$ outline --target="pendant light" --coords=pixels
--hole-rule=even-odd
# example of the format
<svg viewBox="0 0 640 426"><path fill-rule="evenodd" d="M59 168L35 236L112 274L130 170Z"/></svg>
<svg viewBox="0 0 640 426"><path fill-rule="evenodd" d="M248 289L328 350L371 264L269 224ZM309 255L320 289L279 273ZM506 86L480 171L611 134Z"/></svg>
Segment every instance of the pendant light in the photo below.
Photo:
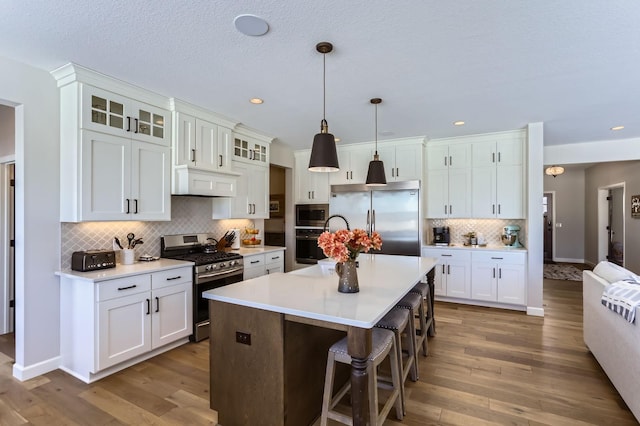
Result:
<svg viewBox="0 0 640 426"><path fill-rule="evenodd" d="M549 175L553 176L555 178L556 176L561 174L564 173L564 168L560 166L554 165L552 166L547 168L545 171L546 174Z"/></svg>
<svg viewBox="0 0 640 426"><path fill-rule="evenodd" d="M375 152L374 157L372 161L370 161L366 181L366 185L371 186L383 186L387 184L386 180L384 167L383 162L379 158L377 147L377 110L378 104L382 103L382 99L378 98L374 98L370 100L370 103L375 105Z"/></svg>
<svg viewBox="0 0 640 426"><path fill-rule="evenodd" d="M323 118L321 122L321 132L315 135L311 152L308 170L314 172L334 172L339 170L338 159L334 135L328 132L328 124L325 118L326 96L326 54L331 52L333 48L332 44L328 42L321 42L316 45L316 50L323 54Z"/></svg>

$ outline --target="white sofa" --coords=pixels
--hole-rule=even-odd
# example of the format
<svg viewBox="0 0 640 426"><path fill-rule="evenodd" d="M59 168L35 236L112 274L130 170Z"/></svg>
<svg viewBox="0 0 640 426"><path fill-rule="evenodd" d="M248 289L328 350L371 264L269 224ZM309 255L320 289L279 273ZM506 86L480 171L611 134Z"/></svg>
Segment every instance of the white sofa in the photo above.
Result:
<svg viewBox="0 0 640 426"><path fill-rule="evenodd" d="M600 263L593 271L583 271L583 330L585 343L607 375L638 421L640 421L640 308L636 308L636 324L628 323L622 316L610 310L601 303L601 298L604 288L612 282L618 281L616 276L621 268L617 267L618 271ZM632 276L632 272L626 271Z"/></svg>

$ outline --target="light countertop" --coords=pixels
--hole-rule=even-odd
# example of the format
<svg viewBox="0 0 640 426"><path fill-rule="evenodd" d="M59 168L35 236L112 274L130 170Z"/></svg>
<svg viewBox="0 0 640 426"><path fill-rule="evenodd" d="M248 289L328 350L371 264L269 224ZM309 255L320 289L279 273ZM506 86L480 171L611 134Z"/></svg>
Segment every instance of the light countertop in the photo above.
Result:
<svg viewBox="0 0 640 426"><path fill-rule="evenodd" d="M359 264L358 273L360 292L351 294L338 293L338 277L330 263L319 264L287 273L274 273L204 292L203 296L209 299L311 319L364 328L371 328L417 283L430 271L437 262L437 258L361 254L358 258Z"/></svg>
<svg viewBox="0 0 640 426"><path fill-rule="evenodd" d="M520 248L506 246L502 244L492 244L484 246L474 245L453 244L448 246L425 245L421 248L434 249L443 249L466 250L478 250L495 251L518 252L527 252L527 249L524 247L518 247Z"/></svg>
<svg viewBox="0 0 640 426"><path fill-rule="evenodd" d="M262 254L286 250L286 247L276 246L266 246L248 247L244 246L237 250L232 250L229 252L239 254L243 256L248 256L258 254Z"/></svg>
<svg viewBox="0 0 640 426"><path fill-rule="evenodd" d="M194 262L189 262L163 258L157 260L148 262L138 261L130 265L117 264L115 268L111 268L86 272L82 272L66 269L54 272L56 275L67 278L86 280L92 282L97 282L130 276L156 272L164 270L173 269L186 266L190 267L194 265Z"/></svg>

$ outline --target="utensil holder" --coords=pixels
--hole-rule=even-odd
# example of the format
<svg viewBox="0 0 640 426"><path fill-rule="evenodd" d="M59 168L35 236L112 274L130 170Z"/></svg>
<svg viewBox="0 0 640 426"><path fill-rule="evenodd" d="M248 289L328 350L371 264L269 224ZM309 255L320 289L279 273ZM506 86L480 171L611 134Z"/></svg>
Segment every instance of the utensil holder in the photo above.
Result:
<svg viewBox="0 0 640 426"><path fill-rule="evenodd" d="M122 252L122 264L125 265L130 265L134 263L135 259L134 250L132 249L123 249Z"/></svg>

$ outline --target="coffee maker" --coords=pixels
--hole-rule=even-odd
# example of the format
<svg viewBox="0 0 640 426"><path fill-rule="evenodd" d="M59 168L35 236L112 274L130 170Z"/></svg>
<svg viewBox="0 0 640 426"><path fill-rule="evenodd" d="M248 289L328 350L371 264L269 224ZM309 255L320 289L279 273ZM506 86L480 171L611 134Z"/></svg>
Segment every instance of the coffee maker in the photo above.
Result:
<svg viewBox="0 0 640 426"><path fill-rule="evenodd" d="M503 228L503 233L501 237L502 242L507 246L512 247L517 247L515 248L522 247L519 241L519 236L520 226L516 225L508 225Z"/></svg>
<svg viewBox="0 0 640 426"><path fill-rule="evenodd" d="M433 241L434 245L439 246L448 246L450 243L450 231L448 226L443 227L433 227Z"/></svg>

